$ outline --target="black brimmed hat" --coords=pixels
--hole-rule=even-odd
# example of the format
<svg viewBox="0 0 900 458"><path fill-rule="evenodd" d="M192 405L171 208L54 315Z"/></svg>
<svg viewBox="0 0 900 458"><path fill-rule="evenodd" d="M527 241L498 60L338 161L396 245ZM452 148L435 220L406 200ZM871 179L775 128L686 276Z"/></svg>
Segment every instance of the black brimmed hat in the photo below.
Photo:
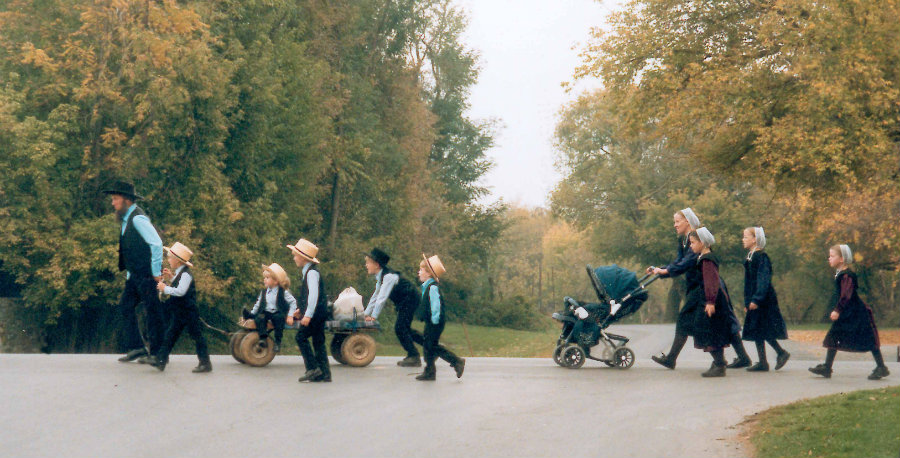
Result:
<svg viewBox="0 0 900 458"><path fill-rule="evenodd" d="M389 255L380 249L378 248L373 248L370 253L365 255L370 258L377 263L382 267L385 267L391 259Z"/></svg>
<svg viewBox="0 0 900 458"><path fill-rule="evenodd" d="M112 184L111 189L101 191L105 194L111 194L120 195L130 199L134 201L144 199L140 195L136 193L133 183L121 181L117 181Z"/></svg>

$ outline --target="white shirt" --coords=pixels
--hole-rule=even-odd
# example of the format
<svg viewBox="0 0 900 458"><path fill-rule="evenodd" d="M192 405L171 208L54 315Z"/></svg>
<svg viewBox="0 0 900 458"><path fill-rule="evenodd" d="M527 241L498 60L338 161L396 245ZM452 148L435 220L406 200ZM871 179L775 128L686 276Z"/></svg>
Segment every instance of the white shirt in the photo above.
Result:
<svg viewBox="0 0 900 458"><path fill-rule="evenodd" d="M181 297L186 294L192 282L192 277L189 272L182 273L177 287L167 286L164 289L164 294L175 297ZM182 265L176 269L173 279L178 277L179 273L183 271L186 266Z"/></svg>
<svg viewBox="0 0 900 458"><path fill-rule="evenodd" d="M395 273L384 274L384 269L375 274L376 280L376 284L375 289L365 310L365 315L377 318L383 308L391 293L393 288L399 282L399 275Z"/></svg>
<svg viewBox="0 0 900 458"><path fill-rule="evenodd" d="M265 295L266 305L264 311L271 313L275 313L277 310L277 299L278 287L267 288ZM289 306L288 316L292 316L297 309L297 301L286 288L284 291L284 297ZM252 314L256 314L260 307L260 298L258 298L251 312Z"/></svg>

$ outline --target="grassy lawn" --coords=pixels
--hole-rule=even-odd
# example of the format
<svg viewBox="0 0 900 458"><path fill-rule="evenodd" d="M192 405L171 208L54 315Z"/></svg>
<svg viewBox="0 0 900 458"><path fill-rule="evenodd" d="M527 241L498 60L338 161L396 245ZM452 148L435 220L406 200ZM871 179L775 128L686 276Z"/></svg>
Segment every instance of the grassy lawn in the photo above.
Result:
<svg viewBox="0 0 900 458"><path fill-rule="evenodd" d="M783 457L861 457L872 458L887 457L896 458L900 449L900 387L860 391L822 397L773 408L754 417L750 426L750 440L758 458Z"/></svg>

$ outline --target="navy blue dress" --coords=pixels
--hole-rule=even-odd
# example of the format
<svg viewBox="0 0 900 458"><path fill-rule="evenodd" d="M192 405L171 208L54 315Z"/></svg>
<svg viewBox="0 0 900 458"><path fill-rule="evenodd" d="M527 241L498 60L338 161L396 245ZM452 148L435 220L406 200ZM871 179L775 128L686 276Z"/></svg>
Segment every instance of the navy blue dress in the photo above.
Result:
<svg viewBox="0 0 900 458"><path fill-rule="evenodd" d="M754 341L770 340L774 339L779 340L787 339L786 325L780 310L776 293L771 283L772 271L770 259L764 251L754 251L744 261L745 276L744 291L744 304L746 311L743 329L743 340ZM759 306L754 310L748 310L751 302Z"/></svg>
<svg viewBox="0 0 900 458"><path fill-rule="evenodd" d="M858 281L855 273L846 269L835 277L835 292L832 299L833 310L839 312L839 319L833 322L829 331L826 335L822 345L827 348L852 352L866 352L880 349L880 342L872 311L861 299L858 295Z"/></svg>

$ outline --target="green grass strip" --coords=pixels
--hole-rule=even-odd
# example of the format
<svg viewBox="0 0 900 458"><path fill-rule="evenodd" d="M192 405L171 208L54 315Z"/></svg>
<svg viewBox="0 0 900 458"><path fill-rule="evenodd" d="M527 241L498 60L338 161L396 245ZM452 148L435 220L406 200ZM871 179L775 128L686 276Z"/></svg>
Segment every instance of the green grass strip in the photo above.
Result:
<svg viewBox="0 0 900 458"><path fill-rule="evenodd" d="M750 427L750 440L758 458L827 457L896 458L900 449L900 386L838 394L798 402L768 410L756 416Z"/></svg>

